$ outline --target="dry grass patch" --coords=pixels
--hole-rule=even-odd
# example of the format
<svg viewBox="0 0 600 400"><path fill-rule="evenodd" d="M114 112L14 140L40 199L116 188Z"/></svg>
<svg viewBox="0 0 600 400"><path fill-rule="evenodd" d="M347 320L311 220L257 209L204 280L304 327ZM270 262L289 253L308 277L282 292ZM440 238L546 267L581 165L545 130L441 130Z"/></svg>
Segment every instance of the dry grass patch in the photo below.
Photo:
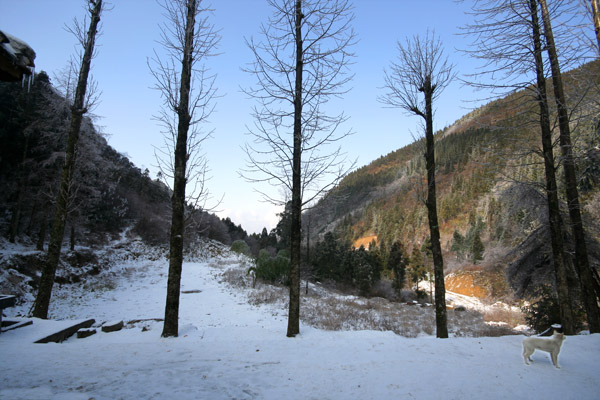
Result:
<svg viewBox="0 0 600 400"><path fill-rule="evenodd" d="M310 284L308 294L302 289L300 313L302 322L320 329L337 331L342 330L370 330L391 331L404 337L416 337L420 335L435 335L436 329L434 308L430 306L412 305L391 301L378 297L368 299L362 297L347 295L315 285ZM222 272L221 277L223 282L246 291L249 303L256 306L265 305L272 307L283 313L287 313L289 291L287 287L268 284L258 281L256 287L252 288L252 278L246 274L246 269L238 265L229 268ZM514 333L506 326L486 324L483 314L475 310L456 311L448 310L448 327L451 335L476 337L483 336L498 336Z"/></svg>
<svg viewBox="0 0 600 400"><path fill-rule="evenodd" d="M488 323L497 323L504 324L511 328L514 328L520 325L527 325L524 316L521 310L516 307L514 307L503 305L502 306L498 305L499 306L494 306L485 310L483 314L484 316L484 320Z"/></svg>

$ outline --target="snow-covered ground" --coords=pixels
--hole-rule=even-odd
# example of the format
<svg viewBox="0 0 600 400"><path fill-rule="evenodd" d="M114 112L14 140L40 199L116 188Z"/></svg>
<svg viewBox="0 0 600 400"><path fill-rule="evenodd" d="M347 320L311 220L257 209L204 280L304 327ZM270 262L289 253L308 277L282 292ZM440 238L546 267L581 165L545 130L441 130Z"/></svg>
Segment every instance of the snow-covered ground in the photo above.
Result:
<svg viewBox="0 0 600 400"><path fill-rule="evenodd" d="M286 315L270 306L249 306L246 292L223 283L222 274L237 263L236 257L226 255L201 262L186 262L183 271L180 317L180 337L160 338L162 323L152 320L162 318L166 291L167 262L140 259L119 261L113 275L100 275L96 284L66 285L55 290L50 312L54 319L77 319L94 318L98 321L135 321L119 332L97 334L84 339L71 338L60 344L32 344L33 339L41 337L48 321L34 320L33 325L2 333L0 339L2 373L0 377L0 399L389 399L598 399L600 392L600 334L568 337L559 358L562 369L554 368L547 354L535 352L532 366L526 366L522 360L521 336L437 339L433 337L404 338L390 332L372 331L326 331L302 325L299 337L286 339ZM22 306L5 310L8 316L28 311Z"/></svg>

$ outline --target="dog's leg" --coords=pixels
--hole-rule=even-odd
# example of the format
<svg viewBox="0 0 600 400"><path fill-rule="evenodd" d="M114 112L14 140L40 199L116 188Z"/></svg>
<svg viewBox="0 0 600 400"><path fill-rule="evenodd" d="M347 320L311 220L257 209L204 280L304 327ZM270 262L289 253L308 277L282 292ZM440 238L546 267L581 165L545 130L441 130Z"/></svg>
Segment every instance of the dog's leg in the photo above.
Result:
<svg viewBox="0 0 600 400"><path fill-rule="evenodd" d="M558 354L554 351L550 353L551 355L552 361L555 367L559 369L560 369L560 366L558 364Z"/></svg>
<svg viewBox="0 0 600 400"><path fill-rule="evenodd" d="M529 352L529 350L524 345L523 353L524 361L526 365L529 365L532 361L530 357L532 353L533 352Z"/></svg>

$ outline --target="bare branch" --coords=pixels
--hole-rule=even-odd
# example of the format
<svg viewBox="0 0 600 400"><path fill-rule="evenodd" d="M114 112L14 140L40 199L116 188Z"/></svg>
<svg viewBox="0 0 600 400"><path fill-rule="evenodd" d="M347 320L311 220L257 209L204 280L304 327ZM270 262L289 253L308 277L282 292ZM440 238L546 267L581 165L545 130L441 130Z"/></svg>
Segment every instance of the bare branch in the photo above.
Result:
<svg viewBox="0 0 600 400"><path fill-rule="evenodd" d="M301 21L303 77L301 98L302 108L301 122L302 136L302 203L307 204L320 196L338 182L350 170L346 166L346 156L336 143L353 133L341 129L341 125L348 120L344 114L332 115L322 112L330 97L340 97L347 92L347 83L354 77L347 71L354 55L348 51L356 40L351 25L353 20L352 9L347 0L303 2L303 17ZM256 85L241 90L258 103L253 109L254 125L246 128L251 139L243 148L247 158L246 167L239 174L250 182L258 183L265 182L291 193L292 179L294 109L296 66L295 41L295 2L290 0L268 0L274 12L268 22L260 27L260 39L247 38L246 43L254 57L254 61L243 70L257 77ZM262 193L265 200L283 206L288 199L274 199Z"/></svg>
<svg viewBox="0 0 600 400"><path fill-rule="evenodd" d="M390 71L385 70L385 87L386 93L378 98L380 102L390 107L405 109L407 113L417 115L425 119L426 115L425 108L425 101L422 94L426 79L430 79L433 90L433 99L434 101L456 75L453 71L453 66L444 55L441 39L428 30L424 39L417 35L411 39L407 39L404 45L398 42L398 61L391 63Z"/></svg>
<svg viewBox="0 0 600 400"><path fill-rule="evenodd" d="M217 97L216 74L211 74L205 63L211 57L215 56L220 37L219 32L207 19L213 10L200 1L196 2L195 16L196 20L193 35L193 47L191 51L191 80L188 106L186 111L189 118L189 130L187 134L186 149L188 159L185 178L190 185L186 188L186 202L195 205L205 204L209 195L206 182L208 172L206 158L202 151L202 143L211 136L211 132L206 132L201 129L201 124L207 122L215 107L214 101ZM180 90L181 84L181 65L184 49L187 0L173 0L160 3L166 22L160 26L161 36L159 43L166 55L161 56L155 51L154 56L146 61L155 80L154 88L160 92L163 104L154 118L163 128L163 144L161 148L155 148L155 158L163 179L168 186L172 187L175 167L174 162L174 153L177 136L179 120L178 114L181 106Z"/></svg>

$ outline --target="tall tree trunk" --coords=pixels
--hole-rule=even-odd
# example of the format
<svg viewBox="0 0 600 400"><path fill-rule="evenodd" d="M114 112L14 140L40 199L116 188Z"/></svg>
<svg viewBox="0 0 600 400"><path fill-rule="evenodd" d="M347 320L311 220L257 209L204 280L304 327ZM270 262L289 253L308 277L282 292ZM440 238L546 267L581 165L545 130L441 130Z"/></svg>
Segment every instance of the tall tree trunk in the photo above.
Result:
<svg viewBox="0 0 600 400"><path fill-rule="evenodd" d="M35 217L38 211L37 209L38 205L38 201L35 201L32 206L29 212L28 224L25 230L26 235L27 235L31 237L32 235L32 230L39 224L39 220L38 222Z"/></svg>
<svg viewBox="0 0 600 400"><path fill-rule="evenodd" d="M70 250L73 251L75 250L75 234L76 234L75 230L75 226L72 224L70 228Z"/></svg>
<svg viewBox="0 0 600 400"><path fill-rule="evenodd" d="M25 163L27 156L28 149L29 135L25 133L25 140L23 153L21 163L21 176L18 181L17 195L17 199L14 207L12 212L10 224L9 237L9 242L14 243L18 234L19 227L20 223L21 211L21 206L25 189L26 183L26 178Z"/></svg>
<svg viewBox="0 0 600 400"><path fill-rule="evenodd" d="M578 194L577 181L570 131L568 110L562 82L561 73L548 10L546 0L538 0L541 7L547 51L549 56L552 73L555 99L557 106L560 134L560 144L565 178L567 201L572 230L575 243L575 263L581 284L583 300L587 315L590 332L595 333L600 332L600 309L597 302L600 297L600 289L594 280L588 256Z"/></svg>
<svg viewBox="0 0 600 400"><path fill-rule="evenodd" d="M24 184L20 178L17 199L11 213L11 218L9 228L9 243L15 243L17 234L18 234L18 229L20 224L21 208L23 193L24 188L20 185Z"/></svg>
<svg viewBox="0 0 600 400"><path fill-rule="evenodd" d="M300 273L301 251L301 210L302 206L301 189L301 156L302 134L302 84L303 62L303 46L301 25L303 16L302 13L301 0L296 0L295 11L295 32L296 52L294 114L292 182L291 238L290 259L290 288L289 309L287 333L287 337L294 337L300 332L299 325L300 303Z"/></svg>
<svg viewBox="0 0 600 400"><path fill-rule="evenodd" d="M96 0L95 3L90 0L90 23L86 39L83 57L79 74L74 101L71 111L71 118L64 163L61 178L61 183L56 204L55 211L46 260L43 270L33 312L34 317L47 319L52 289L59 260L65 228L70 190L75 168L76 147L78 142L83 115L87 112L85 108L85 98L88 77L92 60L97 29L102 9L102 0Z"/></svg>
<svg viewBox="0 0 600 400"><path fill-rule="evenodd" d="M47 228L48 223L47 218L44 213L44 217L42 219L39 231L37 244L36 245L36 250L41 251L43 251L45 240Z"/></svg>
<svg viewBox="0 0 600 400"><path fill-rule="evenodd" d="M309 214L308 218L306 232L306 266L306 273L305 280L306 278L305 289L305 295L308 295L309 282L310 268L310 224L311 220Z"/></svg>
<svg viewBox="0 0 600 400"><path fill-rule="evenodd" d="M428 190L426 203L430 230L431 246L434 269L435 291L436 327L436 336L439 338L448 338L447 317L445 294L445 290L443 258L440 242L440 238L436 200L435 165L432 100L434 88L431 83L431 77L427 76L422 90L425 96L426 108L425 116L426 122L426 155L425 153L427 176Z"/></svg>
<svg viewBox="0 0 600 400"><path fill-rule="evenodd" d="M546 80L544 75L540 27L536 0L529 0L531 10L537 85L537 99L540 110L540 121L542 145L543 150L548 208L548 216L551 238L551 243L561 322L566 335L575 335L575 329L572 308L572 299L570 295L566 267L568 265L564 248L562 220L560 212L554 160L548 103L547 99Z"/></svg>
<svg viewBox="0 0 600 400"><path fill-rule="evenodd" d="M600 8L599 1L597 0L590 0L591 2L592 11L592 15L594 26L598 47L598 52L600 56Z"/></svg>
<svg viewBox="0 0 600 400"><path fill-rule="evenodd" d="M187 140L191 117L189 111L189 101L190 95L194 40L195 19L197 6L196 0L188 0L185 30L185 36L182 65L180 93L180 101L177 109L178 119L177 136L174 154L174 181L172 199L172 218L170 234L169 270L167 286L167 293L165 309L165 318L162 335L164 337L178 337L178 322L181 278L183 258L183 242L185 223L185 202L186 180L187 146Z"/></svg>

